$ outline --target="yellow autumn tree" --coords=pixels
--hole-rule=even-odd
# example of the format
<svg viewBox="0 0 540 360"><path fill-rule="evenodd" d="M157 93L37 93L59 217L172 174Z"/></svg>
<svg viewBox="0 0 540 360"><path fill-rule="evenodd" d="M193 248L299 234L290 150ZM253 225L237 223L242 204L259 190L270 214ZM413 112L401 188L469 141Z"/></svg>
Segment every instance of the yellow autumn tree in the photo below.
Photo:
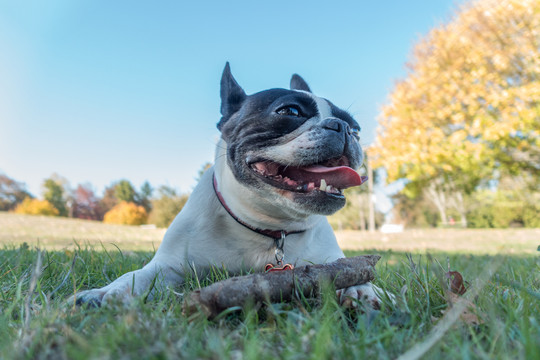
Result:
<svg viewBox="0 0 540 360"><path fill-rule="evenodd" d="M377 166L382 166L387 170L389 182L404 178L410 181L404 191L413 198L422 192L430 198L440 211L442 223L446 222L446 210L451 206L460 212L464 226L466 223L464 197L484 182L497 178L502 174L525 174L536 180L540 173L540 0L479 0L463 5L448 23L434 29L414 47L406 79L396 83L387 103L383 108L376 140L370 153Z"/></svg>
<svg viewBox="0 0 540 360"><path fill-rule="evenodd" d="M140 225L146 223L148 216L146 211L143 206L138 205L132 202L122 201L107 212L104 216L104 223L116 224L135 225Z"/></svg>
<svg viewBox="0 0 540 360"><path fill-rule="evenodd" d="M27 197L19 204L17 206L14 210L15 213L20 214L37 215L54 216L58 216L59 212L49 201L45 200L32 199Z"/></svg>

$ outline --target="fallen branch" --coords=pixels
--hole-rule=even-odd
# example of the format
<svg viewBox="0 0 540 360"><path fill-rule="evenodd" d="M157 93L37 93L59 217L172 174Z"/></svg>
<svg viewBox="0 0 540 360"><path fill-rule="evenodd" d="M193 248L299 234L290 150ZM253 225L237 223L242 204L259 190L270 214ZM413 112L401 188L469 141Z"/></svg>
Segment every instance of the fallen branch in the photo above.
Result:
<svg viewBox="0 0 540 360"><path fill-rule="evenodd" d="M199 310L209 318L214 318L223 311L232 307L242 307L249 303L275 302L290 301L297 294L302 294L306 297L317 295L321 282L332 282L336 289L346 288L351 286L363 284L374 279L374 266L381 257L377 255L368 255L339 259L334 262L326 264L301 266L291 270L262 273L230 278L192 292L185 298L183 309L186 315L193 314Z"/></svg>

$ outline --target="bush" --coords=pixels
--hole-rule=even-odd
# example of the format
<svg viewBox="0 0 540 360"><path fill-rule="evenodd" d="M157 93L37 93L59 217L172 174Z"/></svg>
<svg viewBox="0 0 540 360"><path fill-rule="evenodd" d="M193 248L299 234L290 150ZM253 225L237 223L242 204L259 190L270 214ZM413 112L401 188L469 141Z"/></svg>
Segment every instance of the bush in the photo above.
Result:
<svg viewBox="0 0 540 360"><path fill-rule="evenodd" d="M480 207L479 207L469 213L467 217L467 223L468 227L473 228L491 228L493 221L493 207L489 205L485 205Z"/></svg>
<svg viewBox="0 0 540 360"><path fill-rule="evenodd" d="M530 228L540 227L540 206L537 205L538 195L534 193L528 194L526 198L523 194L516 194L515 192L503 191L494 192L486 191L482 191L475 194L473 200L476 205L468 214L468 227L475 228L505 228L518 226L522 226Z"/></svg>
<svg viewBox="0 0 540 360"><path fill-rule="evenodd" d="M540 205L534 204L527 204L523 210L523 225L528 228L540 228Z"/></svg>
<svg viewBox="0 0 540 360"><path fill-rule="evenodd" d="M144 207L131 202L122 201L107 212L104 216L104 223L116 224L135 225L140 225L146 223L148 216L144 208Z"/></svg>
<svg viewBox="0 0 540 360"><path fill-rule="evenodd" d="M493 220L492 224L494 228L507 228L513 226L523 226L522 216L524 203L513 201L502 201L504 202L496 203L493 207Z"/></svg>
<svg viewBox="0 0 540 360"><path fill-rule="evenodd" d="M59 211L51 203L46 200L42 200L27 198L21 202L23 203L18 204L14 211L15 213L20 214L36 215L55 216L59 216Z"/></svg>
<svg viewBox="0 0 540 360"><path fill-rule="evenodd" d="M166 228L169 226L179 212L180 212L187 201L189 196L186 194L178 194L174 188L163 186L158 189L160 197L151 201L152 209L149 218L149 223L155 224L157 227Z"/></svg>

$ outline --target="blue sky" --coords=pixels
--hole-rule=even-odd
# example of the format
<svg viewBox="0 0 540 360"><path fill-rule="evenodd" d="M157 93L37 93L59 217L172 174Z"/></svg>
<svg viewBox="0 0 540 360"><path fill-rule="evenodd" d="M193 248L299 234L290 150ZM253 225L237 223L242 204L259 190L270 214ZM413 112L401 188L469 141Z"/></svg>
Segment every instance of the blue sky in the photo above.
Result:
<svg viewBox="0 0 540 360"><path fill-rule="evenodd" d="M272 87L287 87L292 73L300 73L314 92L349 110L363 127L362 142L365 146L373 141L379 109L386 99L394 81L406 75L404 65L415 42L431 28L447 20L455 6L453 0L365 1L162 1L158 2L53 0L16 2L0 0L0 172L25 183L33 194L40 195L43 179L54 173L66 177L74 188L79 183L90 182L99 194L113 181L125 178L140 186L146 179L154 186L166 184L187 192L192 189L198 171L204 163L213 160L214 147L219 136L215 126L219 118L219 81L225 61L230 61L234 76L249 94Z"/></svg>

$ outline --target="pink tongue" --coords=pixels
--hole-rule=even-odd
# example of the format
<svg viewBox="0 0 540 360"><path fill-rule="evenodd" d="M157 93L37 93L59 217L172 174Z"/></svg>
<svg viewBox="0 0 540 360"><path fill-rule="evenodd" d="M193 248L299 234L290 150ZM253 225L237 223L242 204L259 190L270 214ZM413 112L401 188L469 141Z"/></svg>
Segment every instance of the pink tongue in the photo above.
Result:
<svg viewBox="0 0 540 360"><path fill-rule="evenodd" d="M313 182L320 185L320 179L325 179L327 184L339 189L343 189L355 186L358 186L367 181L367 176L361 176L351 168L346 166L333 167L315 166L299 168L291 168L286 171L291 173L291 179L302 179L303 182Z"/></svg>

